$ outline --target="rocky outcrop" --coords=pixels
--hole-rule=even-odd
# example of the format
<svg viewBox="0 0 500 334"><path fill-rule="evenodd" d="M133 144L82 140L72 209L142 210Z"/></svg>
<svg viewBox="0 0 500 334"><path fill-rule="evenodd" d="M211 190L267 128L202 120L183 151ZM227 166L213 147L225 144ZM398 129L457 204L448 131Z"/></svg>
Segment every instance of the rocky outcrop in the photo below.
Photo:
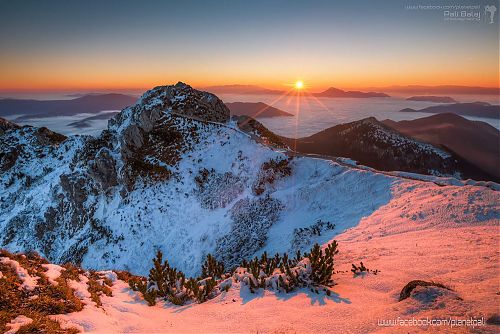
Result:
<svg viewBox="0 0 500 334"><path fill-rule="evenodd" d="M20 128L20 126L5 119L0 117L0 136L4 134L7 130Z"/></svg>
<svg viewBox="0 0 500 334"><path fill-rule="evenodd" d="M118 178L116 168L116 162L111 153L108 149L104 148L99 150L95 157L95 159L89 163L89 175L100 185L102 190L105 191L114 186L118 185Z"/></svg>
<svg viewBox="0 0 500 334"><path fill-rule="evenodd" d="M120 141L121 151L124 157L130 157L145 144L147 134L152 131L157 123L166 115L175 115L189 117L198 120L221 123L226 123L230 118L230 112L223 102L214 95L210 93L199 91L186 84L180 82L175 85L167 86L158 86L146 92L138 101L135 105L125 109L109 121L109 129L120 134Z"/></svg>

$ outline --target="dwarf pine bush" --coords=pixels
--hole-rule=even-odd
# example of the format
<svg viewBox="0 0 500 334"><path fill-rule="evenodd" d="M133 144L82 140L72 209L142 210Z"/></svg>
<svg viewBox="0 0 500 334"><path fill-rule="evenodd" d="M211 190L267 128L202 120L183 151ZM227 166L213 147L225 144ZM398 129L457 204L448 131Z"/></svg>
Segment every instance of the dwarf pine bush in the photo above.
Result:
<svg viewBox="0 0 500 334"><path fill-rule="evenodd" d="M206 259L204 263L202 265L202 271L201 278L206 278L211 277L217 279L217 278L221 278L224 273L224 265L222 262L218 262L211 254L208 254Z"/></svg>
<svg viewBox="0 0 500 334"><path fill-rule="evenodd" d="M315 244L309 253L302 254L299 250L292 259L287 253L270 256L265 252L259 257L255 257L250 260L243 260L238 267L230 273L224 273L224 265L209 254L202 265L201 276L197 278L186 278L185 274L171 267L168 262L163 260L163 254L158 251L147 279L134 277L129 280L129 285L133 290L141 292L148 304L153 306L156 302L156 298L162 298L174 304L182 305L189 301L201 303L229 289L232 282L238 282L247 287L252 293L259 289L271 289L283 292L290 292L298 288L307 287L317 292L321 288L329 293L326 288L333 285L332 276L334 272L334 257L338 252L338 242L334 241L323 250L319 244Z"/></svg>

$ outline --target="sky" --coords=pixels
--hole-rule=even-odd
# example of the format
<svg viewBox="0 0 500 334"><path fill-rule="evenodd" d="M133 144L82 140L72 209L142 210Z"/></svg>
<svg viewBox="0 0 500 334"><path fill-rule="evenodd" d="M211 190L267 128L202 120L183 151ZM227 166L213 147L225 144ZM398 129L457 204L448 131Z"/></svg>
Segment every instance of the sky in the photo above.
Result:
<svg viewBox="0 0 500 334"><path fill-rule="evenodd" d="M80 90L145 88L182 81L198 87L228 84L254 84L272 88L281 88L300 79L314 91L328 87L351 88L417 84L424 85L448 84L482 86L499 86L499 40L498 9L491 25L483 6L493 4L500 10L499 0L471 1L397 1L393 0L377 1L363 0L339 2L306 0L229 1L105 1L54 1L0 1L0 91L43 90ZM443 9L411 9L406 5L471 5L480 7L470 12L480 12L481 18L477 21L446 20Z"/></svg>

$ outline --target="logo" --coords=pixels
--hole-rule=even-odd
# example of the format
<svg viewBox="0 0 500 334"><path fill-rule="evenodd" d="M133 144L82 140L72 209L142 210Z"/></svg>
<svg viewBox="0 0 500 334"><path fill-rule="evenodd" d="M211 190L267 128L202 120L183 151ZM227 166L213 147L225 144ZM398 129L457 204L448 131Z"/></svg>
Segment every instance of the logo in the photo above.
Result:
<svg viewBox="0 0 500 334"><path fill-rule="evenodd" d="M493 24L494 22L494 16L497 9L495 5L486 5L484 8L485 16L488 17L487 13L488 15L489 13L489 24Z"/></svg>

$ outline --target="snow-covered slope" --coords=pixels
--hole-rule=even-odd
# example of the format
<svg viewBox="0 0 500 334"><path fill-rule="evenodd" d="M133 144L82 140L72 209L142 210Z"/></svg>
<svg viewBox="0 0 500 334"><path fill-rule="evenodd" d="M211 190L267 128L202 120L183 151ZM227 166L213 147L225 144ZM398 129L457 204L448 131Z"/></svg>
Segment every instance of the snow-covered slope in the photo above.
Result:
<svg viewBox="0 0 500 334"><path fill-rule="evenodd" d="M145 275L150 265L147 261L157 249L161 249L172 265L189 274L197 274L202 260L208 253L212 253L229 267L260 252L292 251L309 248L314 242L326 243L336 235L358 224L365 217L371 217L385 207L394 207L394 212L405 217L408 204L400 199L420 189L435 189L434 185L343 166L330 161L305 157L290 157L286 151L274 149L264 144L257 132L251 133L245 125L229 119L229 111L215 95L195 90L180 82L174 86L162 86L146 92L135 105L127 108L110 120L108 129L98 138L77 136L66 139L47 130L27 127L7 129L0 144L0 167L2 171L0 185L0 245L12 251L36 250L56 263L72 261L94 269L125 269ZM460 203L451 195L431 202L432 209L424 215L436 224L444 221L436 216L443 211L447 216L456 211L456 220L482 222L481 217L498 217L497 192L481 187L462 187L465 197L481 192L480 204ZM323 227L320 235L302 230L321 221L336 224L335 228ZM419 222L420 214L413 212L407 222ZM445 192L454 192L453 187L445 187ZM405 224L399 218L394 224ZM405 187L405 192L396 191Z"/></svg>

